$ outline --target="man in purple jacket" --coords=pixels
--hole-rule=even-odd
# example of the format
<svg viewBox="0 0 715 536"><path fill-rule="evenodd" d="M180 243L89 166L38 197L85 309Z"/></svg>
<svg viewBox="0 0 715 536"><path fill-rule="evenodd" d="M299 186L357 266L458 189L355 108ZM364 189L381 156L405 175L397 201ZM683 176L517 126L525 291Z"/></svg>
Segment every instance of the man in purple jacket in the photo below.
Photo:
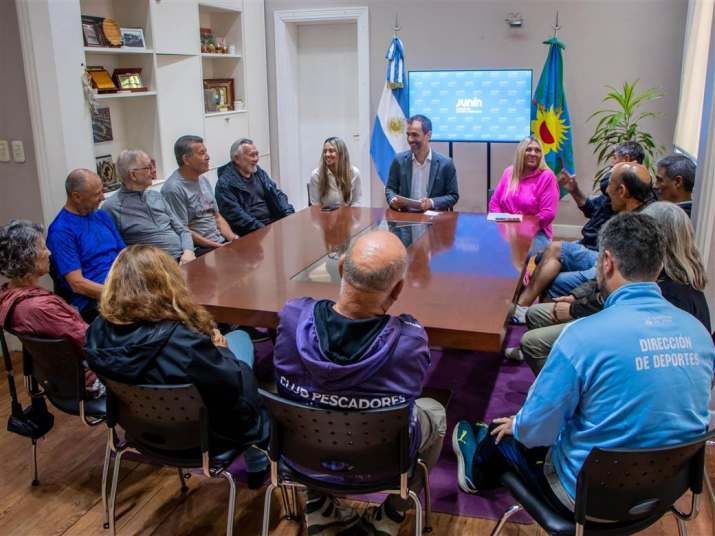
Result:
<svg viewBox="0 0 715 536"><path fill-rule="evenodd" d="M403 287L407 264L407 250L396 236L386 231L375 231L360 237L338 264L342 279L338 302L306 298L289 301L281 311L274 357L277 385L281 395L302 402L325 407L350 410L382 408L409 402L413 405L410 431L412 450L430 467L435 463L440 453L446 429L445 408L433 399L419 398L431 360L426 332L420 324L409 315L391 316L386 313L397 299ZM359 531L354 533L396 535L411 503L395 495L389 496L381 506L368 507L361 519L352 509L337 507L334 499L309 491L306 506L306 521L310 535L335 534L351 529ZM417 470L409 485L418 490L423 486Z"/></svg>

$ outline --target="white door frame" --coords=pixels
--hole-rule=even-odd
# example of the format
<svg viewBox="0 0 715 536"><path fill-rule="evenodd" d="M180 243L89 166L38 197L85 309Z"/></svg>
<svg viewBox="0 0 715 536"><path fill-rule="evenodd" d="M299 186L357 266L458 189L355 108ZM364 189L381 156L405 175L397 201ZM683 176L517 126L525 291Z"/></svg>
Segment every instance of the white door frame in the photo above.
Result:
<svg viewBox="0 0 715 536"><path fill-rule="evenodd" d="M370 186L371 181L369 147L370 132L369 59L369 20L367 7L355 7L351 8L338 8L283 10L274 12L274 32L276 59L276 81L278 132L278 159L280 170L281 186L297 209L305 208L306 204L303 199L307 200L306 183L310 177L295 177L300 167L300 154L298 104L298 90L297 27L299 23L322 23L355 21L357 26L358 100L358 121L360 137L359 155L351 155L351 160L360 168L363 188L360 205L370 206L371 195Z"/></svg>

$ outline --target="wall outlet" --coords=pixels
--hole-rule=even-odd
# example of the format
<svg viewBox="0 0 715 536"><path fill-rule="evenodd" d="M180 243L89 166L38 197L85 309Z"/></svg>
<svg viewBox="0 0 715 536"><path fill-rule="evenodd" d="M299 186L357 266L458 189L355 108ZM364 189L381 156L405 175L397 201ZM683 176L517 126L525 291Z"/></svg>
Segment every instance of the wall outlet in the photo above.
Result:
<svg viewBox="0 0 715 536"><path fill-rule="evenodd" d="M26 159L25 156L23 141L19 140L12 140L11 143L12 153L14 162L19 163L24 163Z"/></svg>
<svg viewBox="0 0 715 536"><path fill-rule="evenodd" d="M9 162L10 160L9 147L8 141L6 140L0 140L0 162Z"/></svg>

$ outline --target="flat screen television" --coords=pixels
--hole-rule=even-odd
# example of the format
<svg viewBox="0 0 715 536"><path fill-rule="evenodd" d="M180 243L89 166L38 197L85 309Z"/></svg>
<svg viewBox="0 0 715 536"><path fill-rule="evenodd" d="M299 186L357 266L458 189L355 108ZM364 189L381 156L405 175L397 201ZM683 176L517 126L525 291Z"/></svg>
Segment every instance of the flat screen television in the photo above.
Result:
<svg viewBox="0 0 715 536"><path fill-rule="evenodd" d="M432 141L473 142L518 142L530 134L532 71L528 69L518 70L504 69L500 70L448 70L410 71L408 76L409 104L409 115L422 114L430 118L433 126Z"/></svg>

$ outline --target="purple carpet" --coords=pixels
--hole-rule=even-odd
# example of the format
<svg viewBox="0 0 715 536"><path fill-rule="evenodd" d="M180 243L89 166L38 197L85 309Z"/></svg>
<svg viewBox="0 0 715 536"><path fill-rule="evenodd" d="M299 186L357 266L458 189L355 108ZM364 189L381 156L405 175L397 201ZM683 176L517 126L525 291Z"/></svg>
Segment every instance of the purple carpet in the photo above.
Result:
<svg viewBox="0 0 715 536"><path fill-rule="evenodd" d="M451 436L454 425L460 419L480 420L488 422L493 418L513 415L521 406L535 377L527 365L506 361L501 354L444 349L432 351L433 363L428 376L427 387L452 390L452 396L447 409L448 427L442 453L437 464L430 473L433 511L456 515L492 519L497 519L514 502L508 492L499 490L473 495L462 492L457 485L456 459L451 447ZM271 365L272 347L270 343L258 343L256 347L256 371L258 378L272 378ZM515 346L525 330L521 328L512 328L507 337L507 346ZM230 469L245 482L245 474L242 459ZM520 512L509 520L528 524L531 520L526 513Z"/></svg>

